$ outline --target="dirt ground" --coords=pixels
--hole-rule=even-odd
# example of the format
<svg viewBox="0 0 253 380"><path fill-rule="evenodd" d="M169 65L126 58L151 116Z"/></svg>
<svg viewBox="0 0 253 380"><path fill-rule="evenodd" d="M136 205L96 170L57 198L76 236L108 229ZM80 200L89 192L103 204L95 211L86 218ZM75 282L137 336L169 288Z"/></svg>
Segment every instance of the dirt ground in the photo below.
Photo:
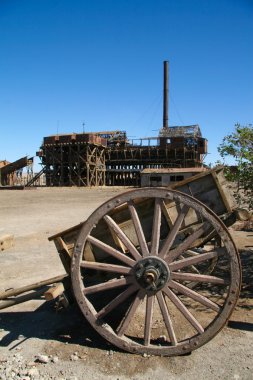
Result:
<svg viewBox="0 0 253 380"><path fill-rule="evenodd" d="M47 379L138 379L225 379L253 379L253 231L231 231L240 251L243 273L243 286L238 304L227 326L211 341L189 355L177 357L155 357L135 355L122 352L97 335L83 317L75 304L57 313L52 302L31 301L0 311L0 379L18 378L27 380L32 378ZM13 191L0 191L0 235L13 234L15 238L15 246L0 253L0 291L25 285L65 273L53 242L48 241L49 236L85 220L101 203L125 190L114 188L85 189L71 188L40 188L32 190ZM1 378L1 366L33 368L37 370L20 376L11 374ZM35 361L38 354L46 355L50 362L43 364Z"/></svg>

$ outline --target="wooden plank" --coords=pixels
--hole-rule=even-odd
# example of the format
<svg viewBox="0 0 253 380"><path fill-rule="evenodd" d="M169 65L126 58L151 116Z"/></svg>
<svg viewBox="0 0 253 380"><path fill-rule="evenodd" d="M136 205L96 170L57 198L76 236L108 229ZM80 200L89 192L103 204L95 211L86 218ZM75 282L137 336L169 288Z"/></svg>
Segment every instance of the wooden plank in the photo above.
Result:
<svg viewBox="0 0 253 380"><path fill-rule="evenodd" d="M225 206L227 210L227 212L231 212L233 211L229 203L227 194L224 193L223 188L220 183L217 175L214 171L212 174L212 175L215 182L221 198L222 199Z"/></svg>
<svg viewBox="0 0 253 380"><path fill-rule="evenodd" d="M79 232L79 231L82 227L85 222L82 222L78 224L63 231L57 233L49 237L48 240L51 241L57 238L58 237L63 237L63 236L68 234L68 233L76 231Z"/></svg>
<svg viewBox="0 0 253 380"><path fill-rule="evenodd" d="M71 257L71 255L70 255L68 247L61 237L56 237L54 241L58 252L64 251L65 253L66 251L67 257L68 255L70 259Z"/></svg>
<svg viewBox="0 0 253 380"><path fill-rule="evenodd" d="M223 167L221 166L214 169L209 169L211 170L204 171L201 173L188 178L173 185L170 185L169 188L177 190L180 190L181 186L183 186L189 183L193 182L198 179L205 177L209 175L213 172L217 172L217 173L223 170Z"/></svg>
<svg viewBox="0 0 253 380"><path fill-rule="evenodd" d="M0 251L3 251L8 249L14 246L14 235L6 234L8 235L4 235L0 237Z"/></svg>
<svg viewBox="0 0 253 380"><path fill-rule="evenodd" d="M62 283L60 283L53 286L44 293L44 298L45 296L46 301L50 301L56 298L61 295L64 291L64 287Z"/></svg>
<svg viewBox="0 0 253 380"><path fill-rule="evenodd" d="M55 245L58 252L66 273L70 274L71 260L71 254L69 248L66 244L61 237L56 237L54 240Z"/></svg>

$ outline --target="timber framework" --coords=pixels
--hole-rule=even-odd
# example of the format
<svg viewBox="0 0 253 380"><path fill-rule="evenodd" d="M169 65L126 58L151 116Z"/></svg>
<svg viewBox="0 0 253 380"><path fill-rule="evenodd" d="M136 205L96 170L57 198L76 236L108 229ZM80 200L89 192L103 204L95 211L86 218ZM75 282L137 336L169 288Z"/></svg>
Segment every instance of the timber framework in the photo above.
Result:
<svg viewBox="0 0 253 380"><path fill-rule="evenodd" d="M46 186L101 186L105 185L105 149L107 141L93 134L70 134L66 135L60 135L45 137L41 149L37 154L42 160L42 164L44 168L44 172L46 177Z"/></svg>
<svg viewBox="0 0 253 380"><path fill-rule="evenodd" d="M127 140L125 132L120 131L106 132L108 138L100 137L106 134L102 132L83 134L60 135L45 137L41 149L37 154L41 157L45 175L47 186L101 186L105 185L118 186L140 186L140 174L143 169L156 169L176 167L181 168L203 167L203 159L207 151L207 140L201 137L199 126L188 126L186 127L171 127L166 135L164 130L159 137L141 138L137 146L135 141L131 141Z"/></svg>

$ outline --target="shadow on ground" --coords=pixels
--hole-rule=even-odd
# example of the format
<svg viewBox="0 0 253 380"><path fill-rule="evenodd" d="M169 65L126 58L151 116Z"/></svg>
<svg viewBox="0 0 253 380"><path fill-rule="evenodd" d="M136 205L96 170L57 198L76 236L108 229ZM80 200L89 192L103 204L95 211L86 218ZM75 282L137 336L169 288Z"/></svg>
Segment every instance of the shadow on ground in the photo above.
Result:
<svg viewBox="0 0 253 380"><path fill-rule="evenodd" d="M14 349L24 341L30 338L37 338L47 340L52 340L72 344L77 344L88 347L97 348L103 350L110 350L112 345L100 336L89 324L81 313L76 303L71 304L68 308L57 311L54 307L54 301L44 303L34 311L9 311L0 313L0 329L8 332L0 341L0 347L9 347L10 350ZM253 309L252 301L253 297L253 255L252 251L246 251L241 253L242 273L242 285L239 302L239 307L241 310L245 309L251 312ZM237 320L239 321L229 321L228 327L248 331L253 331L253 323ZM122 351L113 346L113 351Z"/></svg>
<svg viewBox="0 0 253 380"><path fill-rule="evenodd" d="M78 307L74 304L69 307L58 312L54 310L54 305L50 302L46 302L34 311L26 312L4 312L0 313L0 328L9 332L0 341L0 347L12 347L9 349L14 349L25 340L32 338L36 338L48 340L55 340L61 342L72 344L79 344L83 346L97 348L104 350L110 349L111 345L105 340L90 326L81 313Z"/></svg>
<svg viewBox="0 0 253 380"><path fill-rule="evenodd" d="M229 321L227 326L230 328L242 330L247 331L253 331L253 323L244 322L238 321Z"/></svg>

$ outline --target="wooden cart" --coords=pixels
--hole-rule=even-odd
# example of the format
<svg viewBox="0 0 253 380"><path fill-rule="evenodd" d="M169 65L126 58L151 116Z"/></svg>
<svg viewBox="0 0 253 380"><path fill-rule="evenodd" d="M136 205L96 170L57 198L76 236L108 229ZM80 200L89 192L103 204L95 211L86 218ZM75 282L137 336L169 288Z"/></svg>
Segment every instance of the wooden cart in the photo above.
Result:
<svg viewBox="0 0 253 380"><path fill-rule="evenodd" d="M49 238L54 241L72 286L74 296L84 316L97 331L108 341L122 349L134 353L158 355L181 355L200 347L214 337L227 322L235 306L240 290L241 277L240 260L234 243L226 227L235 221L233 215L236 205L230 194L221 167L198 175L174 185L173 188L146 188L130 190L111 199L95 210L86 221ZM60 292L55 287L48 292L54 297ZM0 294L0 299L7 301L10 295Z"/></svg>

